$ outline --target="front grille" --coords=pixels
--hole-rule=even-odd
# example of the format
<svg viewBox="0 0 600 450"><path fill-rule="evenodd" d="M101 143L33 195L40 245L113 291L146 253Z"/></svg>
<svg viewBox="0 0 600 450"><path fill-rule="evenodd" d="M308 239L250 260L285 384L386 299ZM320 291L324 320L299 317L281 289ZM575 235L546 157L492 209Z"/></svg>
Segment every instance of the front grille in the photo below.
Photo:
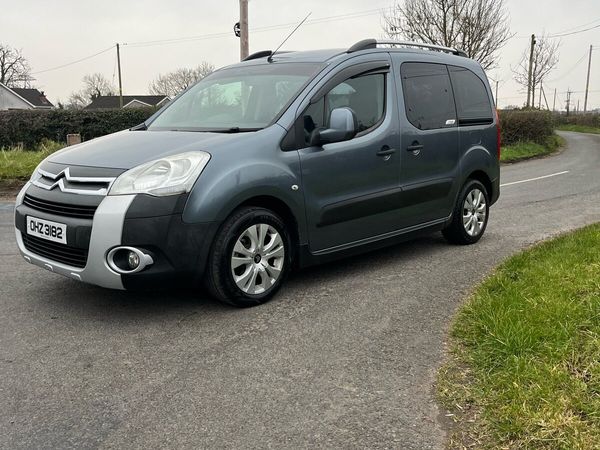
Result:
<svg viewBox="0 0 600 450"><path fill-rule="evenodd" d="M97 206L74 205L44 200L26 194L22 203L34 209L43 212L68 217L92 219L97 208Z"/></svg>
<svg viewBox="0 0 600 450"><path fill-rule="evenodd" d="M85 249L76 248L25 234L22 235L24 245L26 249L38 255L49 259L58 262L77 268L84 268L86 264L89 250Z"/></svg>

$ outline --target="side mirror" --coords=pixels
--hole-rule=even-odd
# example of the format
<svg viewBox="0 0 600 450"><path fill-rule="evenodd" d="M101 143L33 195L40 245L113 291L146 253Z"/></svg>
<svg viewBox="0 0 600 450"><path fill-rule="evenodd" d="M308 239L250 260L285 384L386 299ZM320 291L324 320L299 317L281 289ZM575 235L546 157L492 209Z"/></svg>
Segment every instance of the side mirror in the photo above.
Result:
<svg viewBox="0 0 600 450"><path fill-rule="evenodd" d="M320 146L324 144L346 141L351 139L357 134L358 124L356 116L353 110L347 107L341 107L331 110L329 123L330 127L326 129L317 129L312 132L310 140L310 146Z"/></svg>

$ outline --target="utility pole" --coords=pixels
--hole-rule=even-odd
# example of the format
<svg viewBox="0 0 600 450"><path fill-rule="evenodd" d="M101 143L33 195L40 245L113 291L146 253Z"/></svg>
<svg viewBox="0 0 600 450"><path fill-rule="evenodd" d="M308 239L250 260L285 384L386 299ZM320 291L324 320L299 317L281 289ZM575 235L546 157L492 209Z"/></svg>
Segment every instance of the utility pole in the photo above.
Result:
<svg viewBox="0 0 600 450"><path fill-rule="evenodd" d="M583 108L584 115L587 111L587 106L588 96L589 86L590 74L591 66L592 54L593 46L591 45L590 44L589 55L586 84L584 103L584 110Z"/></svg>
<svg viewBox="0 0 600 450"><path fill-rule="evenodd" d="M545 92L545 89L544 91L543 86L541 86L541 93L543 95L547 110L549 111L550 110L547 99ZM540 103L541 105L541 101L540 99ZM541 94L540 96L541 99Z"/></svg>
<svg viewBox="0 0 600 450"><path fill-rule="evenodd" d="M569 88L567 91L566 108L566 115L569 116L570 106L570 100L571 92Z"/></svg>
<svg viewBox="0 0 600 450"><path fill-rule="evenodd" d="M116 44L117 56L118 73L119 87L119 104L120 108L123 108L123 104L122 83L121 72L120 51L120 47L119 43Z"/></svg>
<svg viewBox="0 0 600 450"><path fill-rule="evenodd" d="M246 58L249 54L249 45L248 22L248 0L239 0L240 12L240 59L242 60Z"/></svg>
<svg viewBox="0 0 600 450"><path fill-rule="evenodd" d="M552 110L554 113L555 109L556 101L557 90L555 87L554 92L553 106Z"/></svg>
<svg viewBox="0 0 600 450"><path fill-rule="evenodd" d="M498 88L499 82L500 81L496 80L495 85L495 103L496 109L498 106Z"/></svg>
<svg viewBox="0 0 600 450"><path fill-rule="evenodd" d="M532 82L533 57L534 53L534 49L536 42L534 33L531 35L530 52L529 64L528 75L527 100L527 107L532 106L531 94Z"/></svg>
<svg viewBox="0 0 600 450"><path fill-rule="evenodd" d="M541 104L542 98L543 86L542 81L540 78L539 87L539 91L538 96L539 98L538 109L541 109Z"/></svg>

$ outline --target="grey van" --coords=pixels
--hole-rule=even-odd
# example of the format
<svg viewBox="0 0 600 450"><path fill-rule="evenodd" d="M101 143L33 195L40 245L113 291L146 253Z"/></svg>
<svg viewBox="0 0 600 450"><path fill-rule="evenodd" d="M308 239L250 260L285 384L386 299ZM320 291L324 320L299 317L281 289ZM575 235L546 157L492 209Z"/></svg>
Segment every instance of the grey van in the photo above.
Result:
<svg viewBox="0 0 600 450"><path fill-rule="evenodd" d="M25 261L73 279L115 289L145 288L167 280L203 282L213 297L240 307L263 303L275 294L291 270L390 245L425 232L441 231L451 243L474 244L484 235L491 206L499 198L499 125L488 81L480 65L459 50L423 44L366 39L347 49L253 54L240 63L217 70L180 95L139 126L63 149L42 161L18 196L15 213L16 240Z"/></svg>

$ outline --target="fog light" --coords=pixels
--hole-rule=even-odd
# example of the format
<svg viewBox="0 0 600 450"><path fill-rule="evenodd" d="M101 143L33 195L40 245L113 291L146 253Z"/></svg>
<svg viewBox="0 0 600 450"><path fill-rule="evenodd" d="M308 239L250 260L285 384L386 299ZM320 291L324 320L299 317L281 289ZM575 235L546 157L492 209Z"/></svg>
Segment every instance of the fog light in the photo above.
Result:
<svg viewBox="0 0 600 450"><path fill-rule="evenodd" d="M130 251L128 255L128 264L131 269L134 270L138 267L140 263L140 259L138 254L136 252Z"/></svg>
<svg viewBox="0 0 600 450"><path fill-rule="evenodd" d="M132 274L143 270L154 263L154 261L151 255L146 253L142 250L134 247L120 246L112 249L107 253L106 258L107 265L114 271L120 274Z"/></svg>

